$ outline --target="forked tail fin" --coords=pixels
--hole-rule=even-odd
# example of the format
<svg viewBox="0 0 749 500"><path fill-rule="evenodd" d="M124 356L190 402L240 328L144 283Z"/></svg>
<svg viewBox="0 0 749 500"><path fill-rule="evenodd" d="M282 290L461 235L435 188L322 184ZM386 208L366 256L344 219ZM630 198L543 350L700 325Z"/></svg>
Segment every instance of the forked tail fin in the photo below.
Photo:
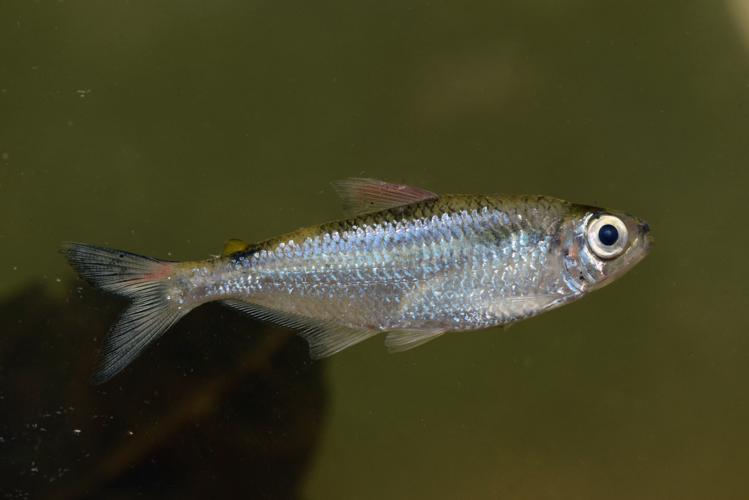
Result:
<svg viewBox="0 0 749 500"><path fill-rule="evenodd" d="M111 379L137 357L147 345L151 343L182 317L190 309L178 306L168 299L167 284L174 271L175 262L161 261L127 252L77 243L64 243L61 249L73 268L85 279L95 286L107 291L130 298L132 302L111 330L105 341L101 362L93 378L94 383L99 384Z"/></svg>

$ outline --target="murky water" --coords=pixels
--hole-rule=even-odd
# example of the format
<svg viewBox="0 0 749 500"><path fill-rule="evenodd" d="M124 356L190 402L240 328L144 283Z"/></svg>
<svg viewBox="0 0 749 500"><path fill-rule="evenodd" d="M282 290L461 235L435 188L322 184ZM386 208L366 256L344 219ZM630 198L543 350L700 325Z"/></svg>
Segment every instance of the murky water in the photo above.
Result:
<svg viewBox="0 0 749 500"><path fill-rule="evenodd" d="M749 179L749 8L744 0L689 2L512 1L456 2L177 2L40 2L4 1L0 12L0 498L205 498L212 492L221 497L335 499L747 498L749 455L749 362L746 197ZM121 305L78 282L57 251L60 241L80 240L177 260L215 255L229 236L253 241L341 215L329 181L358 174L419 185L435 191L539 193L628 211L649 221L657 242L653 254L620 281L586 299L509 329L450 335L408 353L389 356L378 337L318 364L307 360L304 343L288 333L217 307L196 311L113 382L96 388L87 382L99 343Z"/></svg>

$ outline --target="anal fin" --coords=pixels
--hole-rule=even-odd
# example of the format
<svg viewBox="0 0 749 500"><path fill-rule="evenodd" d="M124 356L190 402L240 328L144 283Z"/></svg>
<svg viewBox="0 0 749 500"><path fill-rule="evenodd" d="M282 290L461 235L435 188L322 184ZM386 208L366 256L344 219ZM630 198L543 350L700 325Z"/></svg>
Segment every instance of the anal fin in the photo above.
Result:
<svg viewBox="0 0 749 500"><path fill-rule="evenodd" d="M377 330L358 329L341 325L328 321L318 320L290 313L278 311L273 309L239 300L232 299L222 301L226 305L239 310L256 318L266 320L279 325L299 330L299 334L309 343L311 359L318 359L330 356L340 351L363 341L381 332Z"/></svg>
<svg viewBox="0 0 749 500"><path fill-rule="evenodd" d="M385 340L385 345L390 353L394 353L406 351L422 345L446 333L446 329L438 329L413 330L397 330L389 332Z"/></svg>

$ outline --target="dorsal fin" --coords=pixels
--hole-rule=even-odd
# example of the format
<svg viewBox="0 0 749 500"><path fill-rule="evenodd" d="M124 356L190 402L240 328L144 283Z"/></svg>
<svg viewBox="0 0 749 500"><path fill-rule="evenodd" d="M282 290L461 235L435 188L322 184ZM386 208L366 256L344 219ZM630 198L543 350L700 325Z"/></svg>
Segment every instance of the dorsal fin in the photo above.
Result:
<svg viewBox="0 0 749 500"><path fill-rule="evenodd" d="M241 252L247 250L251 245L239 239L228 239L225 244L222 252L222 256L227 256L234 253Z"/></svg>
<svg viewBox="0 0 749 500"><path fill-rule="evenodd" d="M344 205L344 209L355 215L369 213L428 200L433 200L438 198L437 194L421 188L405 185L389 183L381 180L366 178L349 178L334 182L333 184Z"/></svg>

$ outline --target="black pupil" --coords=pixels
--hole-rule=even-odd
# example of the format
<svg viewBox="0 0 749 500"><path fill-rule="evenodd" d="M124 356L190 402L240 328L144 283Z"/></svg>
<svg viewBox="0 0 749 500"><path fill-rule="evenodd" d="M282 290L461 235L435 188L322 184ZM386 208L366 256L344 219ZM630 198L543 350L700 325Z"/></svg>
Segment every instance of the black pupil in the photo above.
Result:
<svg viewBox="0 0 749 500"><path fill-rule="evenodd" d="M610 224L606 224L600 228L598 236L600 241L603 245L610 246L617 242L619 236L617 230L614 226Z"/></svg>

